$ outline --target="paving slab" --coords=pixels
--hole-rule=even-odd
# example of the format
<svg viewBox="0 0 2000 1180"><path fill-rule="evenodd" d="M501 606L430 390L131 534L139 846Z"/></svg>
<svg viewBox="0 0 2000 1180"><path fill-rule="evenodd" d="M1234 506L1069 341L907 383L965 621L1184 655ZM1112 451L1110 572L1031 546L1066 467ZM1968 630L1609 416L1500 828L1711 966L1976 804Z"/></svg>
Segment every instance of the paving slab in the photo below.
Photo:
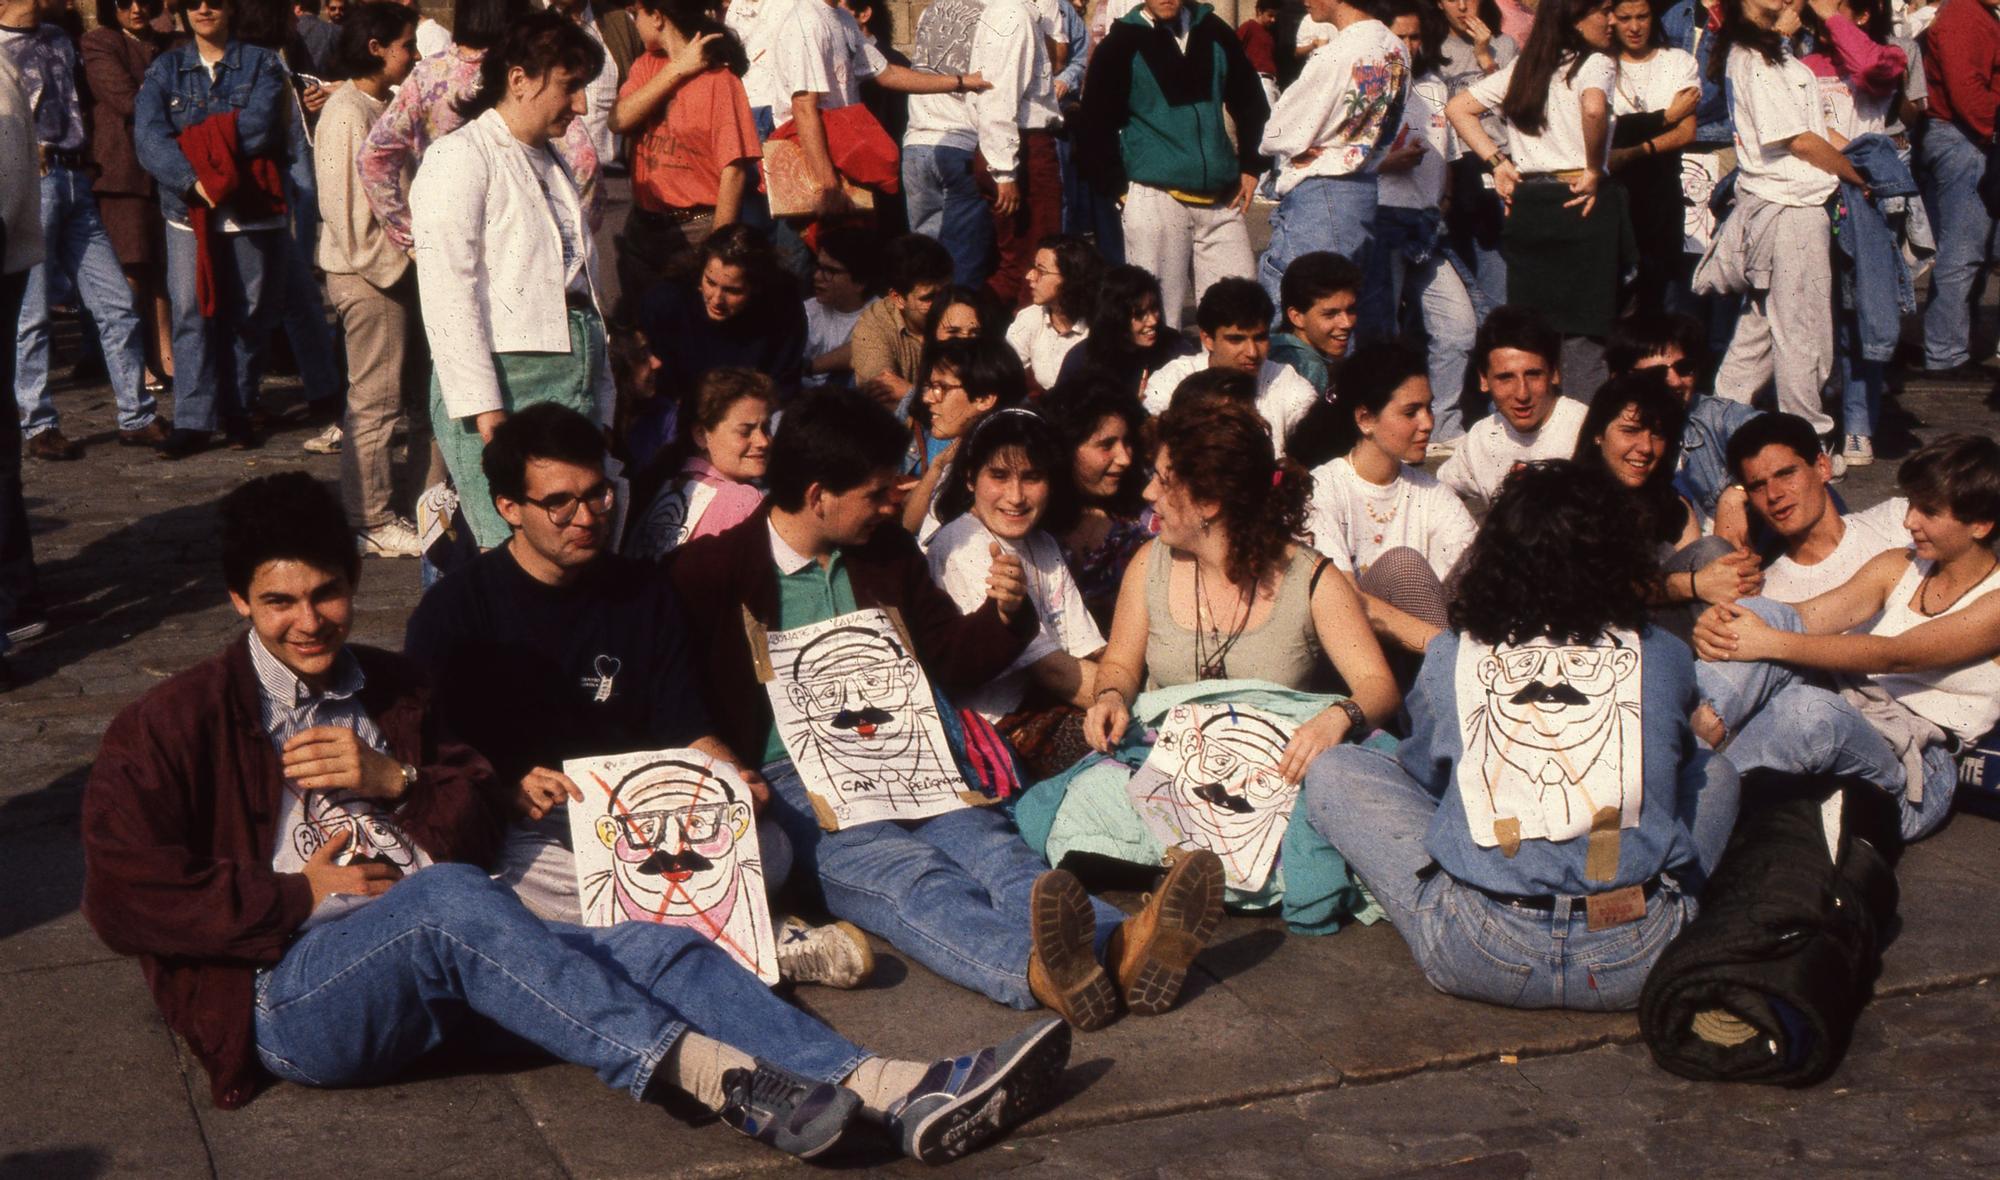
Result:
<svg viewBox="0 0 2000 1180"><path fill-rule="evenodd" d="M127 961L108 961L56 969L0 973L0 1069L0 1177L127 1176L208 1176L210 1163L173 1042L155 1011L138 969Z"/></svg>

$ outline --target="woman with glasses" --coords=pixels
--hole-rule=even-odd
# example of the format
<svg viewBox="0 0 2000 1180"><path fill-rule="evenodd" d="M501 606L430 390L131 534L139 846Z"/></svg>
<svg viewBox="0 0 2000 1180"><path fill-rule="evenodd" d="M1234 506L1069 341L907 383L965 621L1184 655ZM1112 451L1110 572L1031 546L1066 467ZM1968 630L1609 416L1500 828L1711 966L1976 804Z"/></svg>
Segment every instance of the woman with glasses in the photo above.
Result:
<svg viewBox="0 0 2000 1180"><path fill-rule="evenodd" d="M1005 336L1040 390L1053 390L1069 352L1085 339L1104 266L1094 247L1082 237L1055 234L1040 241L1025 280L1031 302L1017 313Z"/></svg>
<svg viewBox="0 0 2000 1180"><path fill-rule="evenodd" d="M90 151L99 171L92 185L99 215L115 251L143 323L149 366L147 388L161 393L173 373L171 308L161 273L164 256L164 224L152 177L140 165L134 145L135 103L147 69L166 44L152 24L162 11L162 0L99 0L96 13L98 24L78 41L91 129Z"/></svg>
<svg viewBox="0 0 2000 1180"><path fill-rule="evenodd" d="M159 453L174 460L205 448L219 426L233 448L255 445L249 414L257 394L264 346L276 318L287 228L283 187L293 108L288 73L276 52L240 41L231 28L234 0L187 0L180 12L191 39L159 55L148 69L134 105L134 146L139 161L157 182L166 229L167 281L172 303L176 426Z"/></svg>
<svg viewBox="0 0 2000 1180"><path fill-rule="evenodd" d="M1027 394L1025 373L1012 351L996 339L976 338L935 340L926 347L909 416L912 444L907 472L917 478L903 505L903 526L925 544L941 525L933 506L943 486L943 478L961 444L989 414L1025 402Z"/></svg>
<svg viewBox="0 0 2000 1180"><path fill-rule="evenodd" d="M481 87L458 107L468 125L433 145L410 193L421 308L435 364L430 400L433 429L476 544L486 550L505 542L512 532L493 503L480 460L486 443L511 412L542 401L563 404L609 427L617 404L603 320L597 305L597 263L579 182L552 147L583 111L582 87L602 68L604 49L578 26L555 12L525 15L481 61Z"/></svg>

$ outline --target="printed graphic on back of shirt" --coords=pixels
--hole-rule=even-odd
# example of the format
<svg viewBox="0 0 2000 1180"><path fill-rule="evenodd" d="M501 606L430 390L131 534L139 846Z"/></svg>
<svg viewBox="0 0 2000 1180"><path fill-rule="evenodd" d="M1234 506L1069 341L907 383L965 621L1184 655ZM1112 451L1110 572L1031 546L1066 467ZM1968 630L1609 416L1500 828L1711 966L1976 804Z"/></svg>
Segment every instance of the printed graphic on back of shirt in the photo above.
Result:
<svg viewBox="0 0 2000 1180"><path fill-rule="evenodd" d="M1638 827L1643 795L1641 648L1635 633L1615 630L1591 645L1539 639L1519 644L1486 645L1466 636L1458 648L1455 677L1464 754L1458 765L1456 781L1473 843L1513 856L1525 840L1567 841L1596 832Z"/></svg>

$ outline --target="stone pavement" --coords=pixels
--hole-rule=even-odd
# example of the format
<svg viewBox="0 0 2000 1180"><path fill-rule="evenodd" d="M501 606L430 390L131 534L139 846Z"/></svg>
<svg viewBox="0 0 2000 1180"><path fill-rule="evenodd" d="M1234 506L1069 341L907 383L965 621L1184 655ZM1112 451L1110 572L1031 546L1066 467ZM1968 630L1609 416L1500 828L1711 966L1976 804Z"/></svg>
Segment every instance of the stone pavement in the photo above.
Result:
<svg viewBox="0 0 2000 1180"><path fill-rule="evenodd" d="M2000 969L1994 823L1963 815L1903 860L1903 932L1888 951L1880 993L1839 1076L1807 1092L1692 1085L1651 1066L1629 1015L1509 1011L1439 996L1421 980L1398 936L1384 925L1321 939L1287 938L1275 921L1230 919L1200 962L1180 1010L1078 1038L1063 1104L957 1170L1065 1175L1292 1175L1336 1170L1357 1175L1738 1175L1779 1167L1829 1174L1994 1175L2000 1161L2000 996L1986 981ZM126 701L240 633L216 572L213 505L241 477L297 467L332 481L338 460L301 455L294 429L253 454L215 452L175 465L114 445L108 390L67 386L58 393L68 431L92 444L79 464L29 464L26 487L54 628L13 657L24 684L0 700L0 744L10 765L0 793L0 1176L351 1176L387 1173L499 1176L731 1175L793 1166L716 1125L695 1127L607 1092L585 1070L518 1057L460 1050L393 1084L339 1093L277 1085L240 1112L213 1111L204 1078L156 1017L136 967L103 949L80 918L79 794L101 729ZM947 985L884 948L877 982L854 993L802 988L797 999L861 1042L898 1055L927 1055L998 1040L1029 1019ZM355 638L395 648L417 594L414 563L370 560L364 570ZM1900 399L1918 438L2000 425L1977 391L1911 388ZM1892 461L1850 476L1842 491L1858 507L1876 502L1894 486ZM880 1150L859 1150L839 1161L853 1167L905 1167Z"/></svg>

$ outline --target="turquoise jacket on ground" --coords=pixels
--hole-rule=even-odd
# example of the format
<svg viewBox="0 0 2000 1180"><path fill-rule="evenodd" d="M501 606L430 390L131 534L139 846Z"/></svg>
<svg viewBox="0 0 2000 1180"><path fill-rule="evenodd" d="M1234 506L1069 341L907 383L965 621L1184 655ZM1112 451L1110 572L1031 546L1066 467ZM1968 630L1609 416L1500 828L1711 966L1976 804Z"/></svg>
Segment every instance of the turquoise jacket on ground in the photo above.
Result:
<svg viewBox="0 0 2000 1180"><path fill-rule="evenodd" d="M1125 738L1113 755L1089 754L1074 767L1029 789L1012 804L1016 824L1027 843L1054 865L1070 852L1094 853L1136 864L1159 864L1164 850L1129 803L1125 785L1150 754L1155 729L1174 705L1219 701L1262 709L1294 723L1305 722L1340 698L1294 691L1262 680L1204 681L1142 694L1134 703ZM1262 889L1250 894L1227 888L1224 902L1232 911L1257 912L1278 908L1292 933L1315 935L1334 933L1350 919L1370 925L1384 916L1340 855L1302 816L1302 793L1282 841L1275 869ZM1393 752L1396 742L1379 732L1367 743Z"/></svg>

